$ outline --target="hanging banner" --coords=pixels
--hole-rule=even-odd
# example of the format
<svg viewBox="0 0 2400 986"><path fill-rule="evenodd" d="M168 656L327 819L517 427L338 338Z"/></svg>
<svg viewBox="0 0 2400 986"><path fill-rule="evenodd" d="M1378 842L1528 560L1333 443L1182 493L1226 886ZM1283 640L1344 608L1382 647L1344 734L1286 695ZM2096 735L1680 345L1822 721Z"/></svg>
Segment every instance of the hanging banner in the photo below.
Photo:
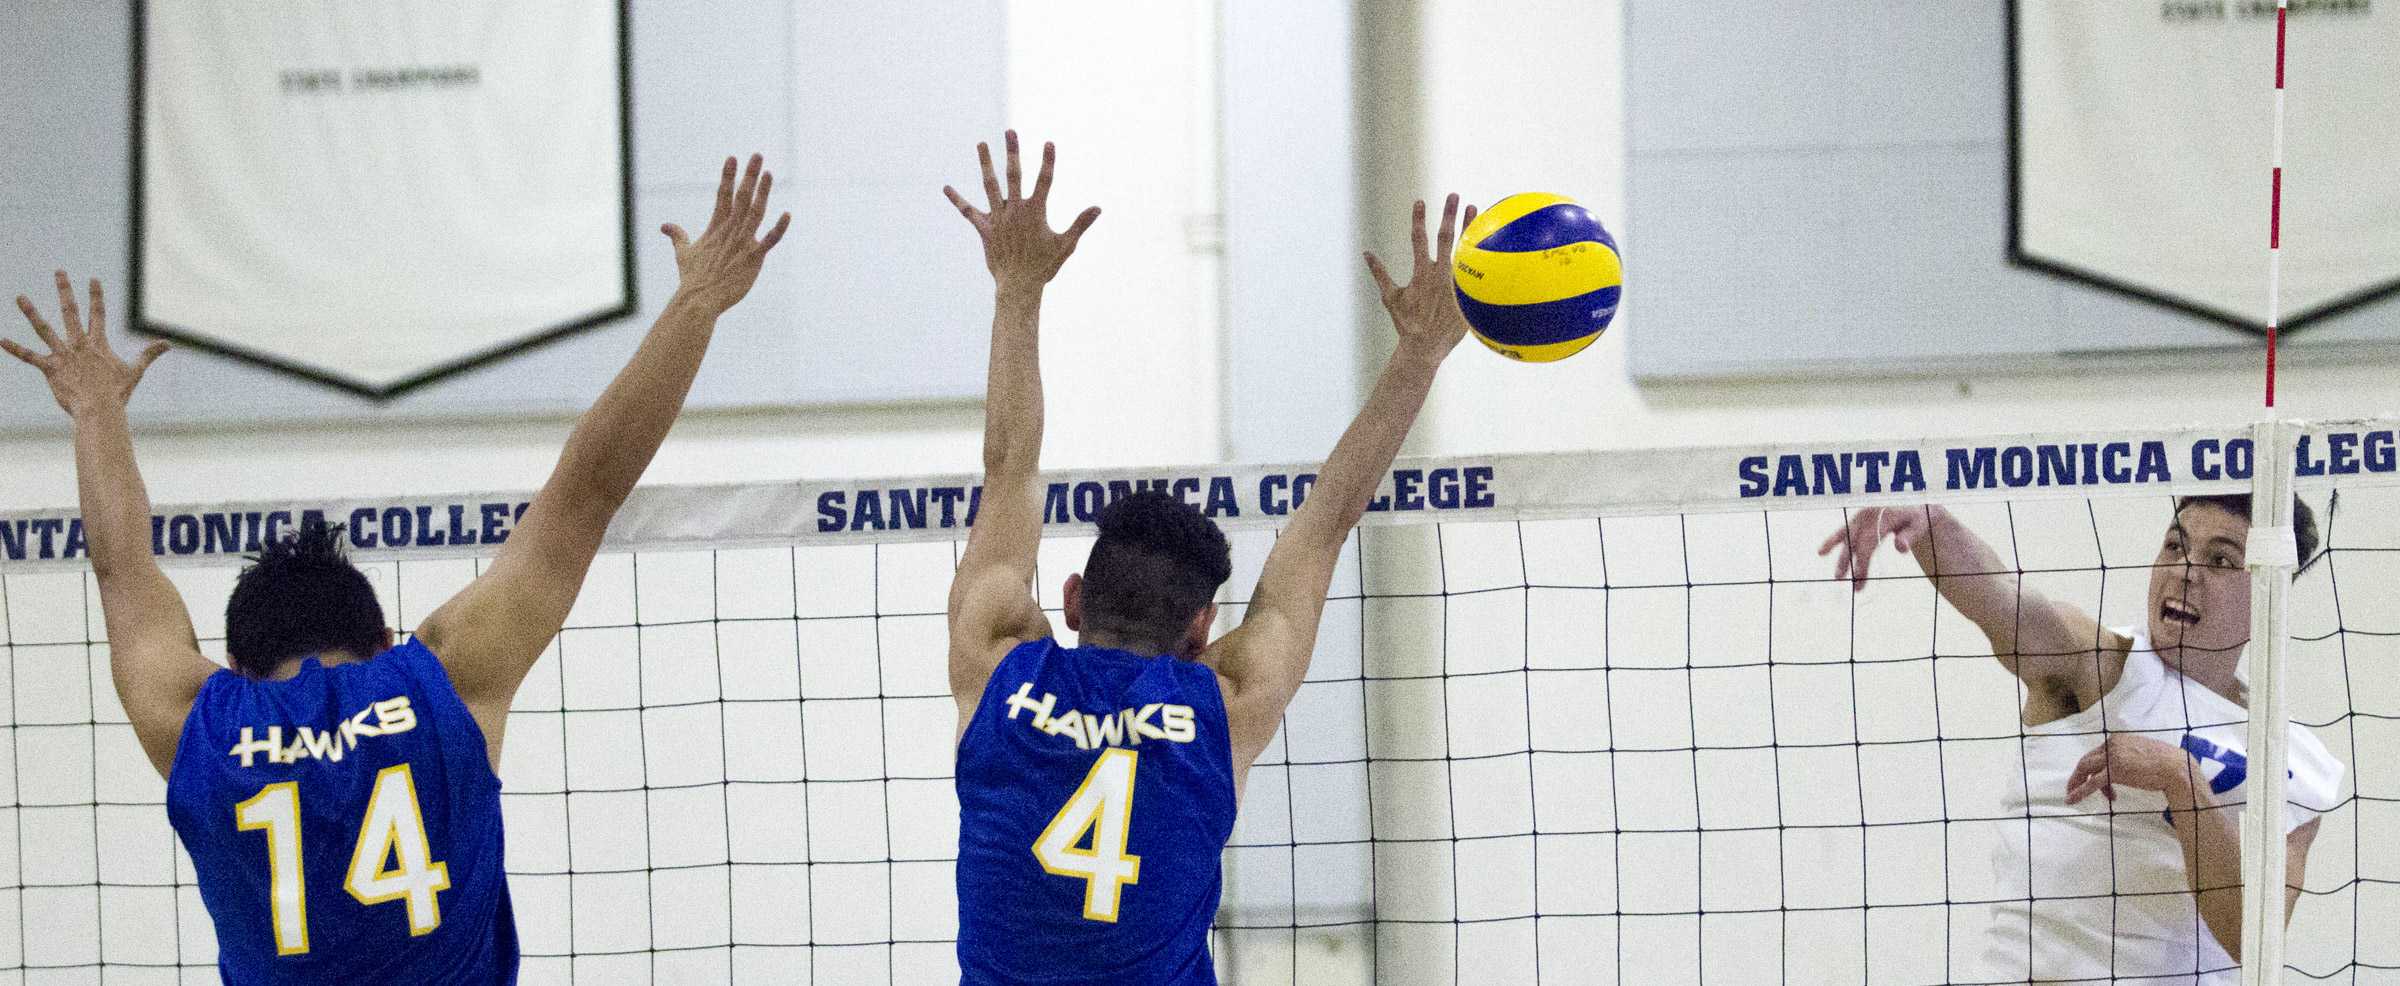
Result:
<svg viewBox="0 0 2400 986"><path fill-rule="evenodd" d="M2277 15L2275 0L2017 0L2011 4L2013 256L2022 263L2240 327L2262 329L2266 318ZM2400 155L2400 113L2392 112L2386 95L2400 89L2400 5L2386 0L2290 0L2286 124L2282 184L2282 325L2289 329L2400 290L2400 185L2391 172Z"/></svg>
<svg viewBox="0 0 2400 986"><path fill-rule="evenodd" d="M137 4L133 303L138 328L378 398L626 313L633 307L623 0L386 0L370 4L336 0L150 0Z"/></svg>

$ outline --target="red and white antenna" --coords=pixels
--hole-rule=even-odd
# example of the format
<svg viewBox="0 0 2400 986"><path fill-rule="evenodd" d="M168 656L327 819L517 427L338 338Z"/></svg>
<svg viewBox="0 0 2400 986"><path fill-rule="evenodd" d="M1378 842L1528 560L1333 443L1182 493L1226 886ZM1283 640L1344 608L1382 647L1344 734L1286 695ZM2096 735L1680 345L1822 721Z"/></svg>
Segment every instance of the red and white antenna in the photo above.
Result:
<svg viewBox="0 0 2400 986"><path fill-rule="evenodd" d="M2275 64L2273 94L2273 119L2268 296L2267 311L2267 341L2265 371L2265 407L2275 408L2275 374L2280 311L2280 222L2285 106L2285 44L2288 0L2278 0L2276 16Z"/></svg>
<svg viewBox="0 0 2400 986"><path fill-rule="evenodd" d="M2248 755L2256 766L2242 816L2244 884L2255 889L2287 887L2289 870L2283 826L2288 771L2289 705L2284 672L2289 659L2288 592L2297 561L2293 529L2292 463L2297 427L2282 420L2274 405L2275 361L2280 308L2280 224L2284 125L2285 43L2288 0L2277 0L2265 401L2265 417L2252 428L2256 454L2248 560L2254 606L2251 640L2265 643L2247 657L2252 683L2246 729ZM2286 929L2283 893L2248 893L2242 902L2242 986L2277 986L2285 981Z"/></svg>

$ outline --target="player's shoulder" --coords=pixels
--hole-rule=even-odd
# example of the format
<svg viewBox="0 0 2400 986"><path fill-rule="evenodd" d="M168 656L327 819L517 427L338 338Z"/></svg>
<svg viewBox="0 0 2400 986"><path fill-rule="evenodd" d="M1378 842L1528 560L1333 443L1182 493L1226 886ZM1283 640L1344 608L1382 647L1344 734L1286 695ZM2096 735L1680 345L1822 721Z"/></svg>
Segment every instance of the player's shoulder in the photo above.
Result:
<svg viewBox="0 0 2400 986"><path fill-rule="evenodd" d="M2040 725L2090 712L2104 706L2121 707L2129 695L2155 686L2159 661L2139 631L2098 625L2090 640L2088 657L2058 665L2068 670L2043 677L2025 677L2027 692L2022 713L2024 725Z"/></svg>
<svg viewBox="0 0 2400 986"><path fill-rule="evenodd" d="M2291 784L2300 791L2295 800L2305 796L2308 804L2325 806L2317 810L2329 810L2338 802L2339 792L2346 769L2343 763L2311 727L2295 722L2290 725L2287 749Z"/></svg>
<svg viewBox="0 0 2400 986"><path fill-rule="evenodd" d="M1290 674L1290 663L1285 655L1260 650L1274 648L1281 642L1272 634L1261 634L1255 631L1253 622L1246 621L1240 626L1211 642L1196 663L1205 667L1225 705L1230 709L1254 699L1264 700L1273 706L1271 696L1280 690L1280 679Z"/></svg>
<svg viewBox="0 0 2400 986"><path fill-rule="evenodd" d="M1054 638L1043 637L1012 642L988 659L988 665L976 670L972 682L959 677L957 666L953 666L953 690L963 708L978 708L989 703L992 695L1012 689L1041 677L1051 654L1063 649Z"/></svg>
<svg viewBox="0 0 2400 986"><path fill-rule="evenodd" d="M447 663L431 643L416 635L411 635L396 645L378 654L366 664L381 667L388 673L405 676L421 684L454 693L455 689Z"/></svg>
<svg viewBox="0 0 2400 986"><path fill-rule="evenodd" d="M425 640L413 634L373 657L369 663L384 662L410 670L444 670L441 658Z"/></svg>
<svg viewBox="0 0 2400 986"><path fill-rule="evenodd" d="M990 676L993 681L1009 678L1029 677L1038 673L1053 662L1056 655L1067 650L1054 636L1044 636L1008 641L994 648Z"/></svg>
<svg viewBox="0 0 2400 986"><path fill-rule="evenodd" d="M2149 652L2151 648L2144 634L2137 629L2112 627L2100 623L2094 650L2123 656L2136 651Z"/></svg>

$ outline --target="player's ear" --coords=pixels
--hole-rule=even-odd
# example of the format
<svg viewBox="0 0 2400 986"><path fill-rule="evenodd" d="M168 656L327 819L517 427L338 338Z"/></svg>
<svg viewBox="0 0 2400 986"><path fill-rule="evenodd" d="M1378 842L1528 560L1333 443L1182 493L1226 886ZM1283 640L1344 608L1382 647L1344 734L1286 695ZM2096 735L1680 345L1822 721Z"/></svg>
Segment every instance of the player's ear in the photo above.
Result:
<svg viewBox="0 0 2400 986"><path fill-rule="evenodd" d="M1065 579L1062 594L1064 620L1069 630L1080 634L1082 630L1082 621L1080 599L1080 588L1083 582L1080 573L1072 573Z"/></svg>
<svg viewBox="0 0 2400 986"><path fill-rule="evenodd" d="M1181 651L1183 657L1196 660L1207 647L1218 610L1217 604L1212 602L1197 613L1187 626Z"/></svg>
<svg viewBox="0 0 2400 986"><path fill-rule="evenodd" d="M380 647L379 651L392 649L396 644L396 633L391 627L385 627L381 631Z"/></svg>

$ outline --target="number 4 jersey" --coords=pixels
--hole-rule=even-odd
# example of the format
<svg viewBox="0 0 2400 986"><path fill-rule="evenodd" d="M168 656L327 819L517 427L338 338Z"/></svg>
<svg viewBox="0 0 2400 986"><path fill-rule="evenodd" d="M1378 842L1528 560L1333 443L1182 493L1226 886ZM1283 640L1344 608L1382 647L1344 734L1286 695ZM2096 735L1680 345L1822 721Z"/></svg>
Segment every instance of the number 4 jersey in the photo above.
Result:
<svg viewBox="0 0 2400 986"><path fill-rule="evenodd" d="M362 662L323 666L312 656L292 679L270 682L221 671L206 680L185 722L168 785L168 816L189 853L216 932L223 979L230 984L360 982L513 983L519 954L504 870L499 783L487 756L485 739L433 652L414 640Z"/></svg>
<svg viewBox="0 0 2400 986"><path fill-rule="evenodd" d="M1067 648L1047 638L1013 648L994 671L960 744L956 772L960 811L958 952L964 984L1215 984L1207 941L1221 890L1220 856L1235 824L1236 802L1223 696L1213 670L1194 662L1093 647Z"/></svg>

